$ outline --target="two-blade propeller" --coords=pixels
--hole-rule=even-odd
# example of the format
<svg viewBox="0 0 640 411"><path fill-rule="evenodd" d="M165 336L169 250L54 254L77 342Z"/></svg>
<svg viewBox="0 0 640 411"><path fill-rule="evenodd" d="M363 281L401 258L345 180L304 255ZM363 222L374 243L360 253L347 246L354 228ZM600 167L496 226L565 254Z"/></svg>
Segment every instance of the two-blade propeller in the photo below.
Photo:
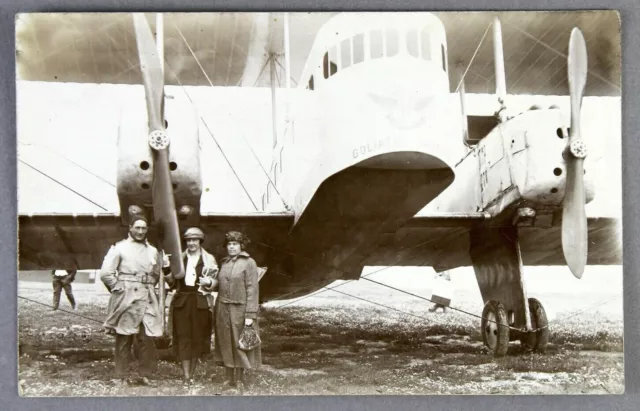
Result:
<svg viewBox="0 0 640 411"><path fill-rule="evenodd" d="M587 74L587 56L586 45L580 29L574 28L570 36L568 59L568 78L571 108L571 125L569 138L563 154L566 162L567 173L565 195L563 203L562 230L562 238L563 252L568 265L574 276L581 279L587 260L588 235L585 207L586 198L583 179L584 175L584 162L587 152L586 146L581 137L580 124L580 112Z"/></svg>
<svg viewBox="0 0 640 411"><path fill-rule="evenodd" d="M169 157L168 150L169 140L165 130L163 114L164 96L164 73L163 66L164 62L160 60L153 35L145 16L141 13L134 13L133 17L139 56L146 97L149 133L149 143L153 150L154 160L154 174L152 192L154 215L162 234L164 252L170 255L171 271L176 278L184 278L184 269L181 254L181 249L179 229L169 165Z"/></svg>

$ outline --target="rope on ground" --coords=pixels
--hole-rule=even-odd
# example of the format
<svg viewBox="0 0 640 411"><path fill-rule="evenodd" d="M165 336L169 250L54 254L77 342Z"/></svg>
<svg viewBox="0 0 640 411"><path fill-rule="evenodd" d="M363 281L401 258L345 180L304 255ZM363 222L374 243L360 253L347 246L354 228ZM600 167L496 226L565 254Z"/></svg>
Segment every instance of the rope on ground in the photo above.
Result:
<svg viewBox="0 0 640 411"><path fill-rule="evenodd" d="M280 309L291 304L296 303L306 298L317 295L326 291L332 291L382 307L414 317L422 319L426 319L433 320L431 318L420 316L388 306L360 297L344 292L335 290L335 289L348 283L346 282L332 287L325 288L317 292L279 306L273 308ZM453 306L446 307L461 313L502 326L505 326L513 331L534 333L549 327L553 324L548 324L544 326L529 330L508 325L502 325L495 321ZM393 290L433 303L435 302L428 298L367 278L369 276L383 270L378 270L367 275L359 278ZM556 322L569 319L583 313L599 307L618 299L620 297L615 297L607 300L602 300L594 305L588 307L558 319Z"/></svg>
<svg viewBox="0 0 640 411"><path fill-rule="evenodd" d="M58 308L57 310L83 318L103 325L103 321L97 320L93 318L80 314L79 313ZM18 298L34 303L42 305L49 308L54 308L53 306L48 304L44 303L34 300L18 295Z"/></svg>

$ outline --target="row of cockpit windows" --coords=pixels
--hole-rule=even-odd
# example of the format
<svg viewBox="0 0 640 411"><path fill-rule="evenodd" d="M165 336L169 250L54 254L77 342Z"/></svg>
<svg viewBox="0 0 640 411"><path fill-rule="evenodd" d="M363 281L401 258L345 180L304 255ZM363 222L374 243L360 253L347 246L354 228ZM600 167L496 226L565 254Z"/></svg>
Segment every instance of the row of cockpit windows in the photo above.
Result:
<svg viewBox="0 0 640 411"><path fill-rule="evenodd" d="M361 33L352 38L343 40L338 44L330 48L323 56L322 69L324 79L328 79L339 71L365 61L365 35ZM429 27L425 27L420 33L415 29L406 32L404 42L408 54L414 57L436 62L442 65L443 71L447 71L446 53L444 44L440 43L440 50L432 50ZM399 31L393 27L385 30L374 30L369 33L369 55L372 60L380 58L396 56L400 51L401 44ZM314 90L314 75L310 75L306 89Z"/></svg>

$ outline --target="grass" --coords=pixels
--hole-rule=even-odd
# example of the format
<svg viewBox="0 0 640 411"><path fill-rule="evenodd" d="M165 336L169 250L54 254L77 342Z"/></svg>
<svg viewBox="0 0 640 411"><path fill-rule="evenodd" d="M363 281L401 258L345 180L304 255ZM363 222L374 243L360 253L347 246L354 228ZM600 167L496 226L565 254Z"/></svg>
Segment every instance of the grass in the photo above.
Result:
<svg viewBox="0 0 640 411"><path fill-rule="evenodd" d="M524 353L518 342L511 343L508 356L493 359L482 345L478 319L458 312L451 312L446 315L427 313L428 305L401 298L389 302L388 295L382 302L424 318L415 318L360 302L356 303L342 299L311 297L304 304L278 308L279 303L266 303L261 312L260 321L263 343L263 367L247 373L247 395L452 394L534 394L561 394L623 392L624 386L622 343L622 312L606 311L589 312L570 318L560 315L574 308L556 309L559 313L552 322L549 350L546 354ZM238 393L220 391L225 372L208 358L201 363L195 386L185 387L179 382L180 372L177 364L169 360L160 361L157 388L135 386L115 387L111 385L113 337L104 334L100 323L59 312L52 312L37 304L19 300L19 336L23 354L19 359L19 378L25 396L227 395ZM106 311L107 295L99 293L82 295L80 314L102 321ZM21 289L19 294L41 301L48 301L50 291ZM466 310L477 313L482 306L476 300L459 296L457 303ZM551 301L571 301L570 297ZM368 296L366 288L359 296Z"/></svg>

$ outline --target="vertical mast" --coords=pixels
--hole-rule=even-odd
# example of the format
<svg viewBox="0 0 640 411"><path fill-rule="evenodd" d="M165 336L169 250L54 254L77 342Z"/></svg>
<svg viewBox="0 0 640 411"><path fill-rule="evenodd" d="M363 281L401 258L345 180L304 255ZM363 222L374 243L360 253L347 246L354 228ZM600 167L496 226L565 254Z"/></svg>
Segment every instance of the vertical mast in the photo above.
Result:
<svg viewBox="0 0 640 411"><path fill-rule="evenodd" d="M290 50L289 27L289 15L286 11L284 14L284 51L285 55L286 87L288 89L290 89L291 85L290 77L291 79L290 70Z"/></svg>
<svg viewBox="0 0 640 411"><path fill-rule="evenodd" d="M163 17L162 13L156 13L156 46L161 70L163 79L164 79L164 48ZM165 301L165 287L164 276L160 274L159 285L159 299L161 318L162 336L164 337L167 332L166 328L165 313L166 302ZM164 93L162 93L161 110L161 116L164 124ZM162 260L162 265L164 265L166 258L164 249L162 252L163 257Z"/></svg>
<svg viewBox="0 0 640 411"><path fill-rule="evenodd" d="M275 148L277 144L277 123L276 100L276 90L275 85L276 77L275 56L272 52L269 57L270 69L271 97L272 97L272 121L273 143L273 148Z"/></svg>
<svg viewBox="0 0 640 411"><path fill-rule="evenodd" d="M164 34L163 13L156 13L156 47L162 73L163 81L165 78L165 73L164 50ZM164 107L165 103L164 98L164 91L163 94L163 98L161 102L161 114L163 123L165 122L164 113Z"/></svg>
<svg viewBox="0 0 640 411"><path fill-rule="evenodd" d="M506 115L503 110L506 108L505 102L506 96L506 83L504 65L504 59L502 39L501 24L496 16L493 23L494 58L496 85L496 92L500 106L498 114L500 122L504 122Z"/></svg>
<svg viewBox="0 0 640 411"><path fill-rule="evenodd" d="M161 13L156 13L156 41L158 56L161 63L162 72L164 73L164 35L163 14Z"/></svg>

